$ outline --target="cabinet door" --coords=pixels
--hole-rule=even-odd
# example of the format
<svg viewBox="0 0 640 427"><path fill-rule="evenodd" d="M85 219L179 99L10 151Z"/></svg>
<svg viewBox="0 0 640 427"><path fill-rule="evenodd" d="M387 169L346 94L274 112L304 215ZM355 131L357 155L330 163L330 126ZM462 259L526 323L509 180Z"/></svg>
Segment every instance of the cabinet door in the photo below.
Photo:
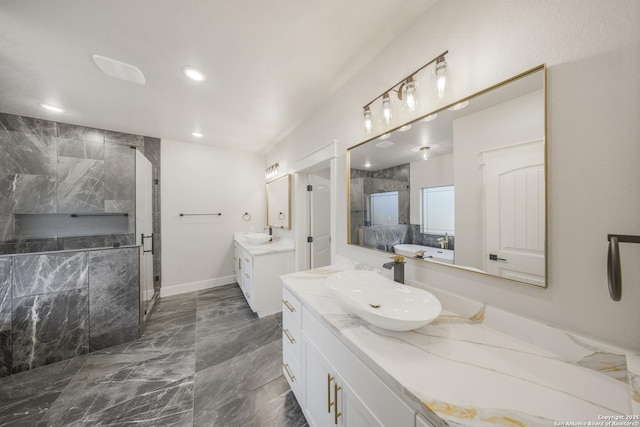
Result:
<svg viewBox="0 0 640 427"><path fill-rule="evenodd" d="M337 396L338 402L338 407L342 413L342 425L346 427L384 427L382 423L375 417L349 385L339 376L337 381L340 388Z"/></svg>
<svg viewBox="0 0 640 427"><path fill-rule="evenodd" d="M334 425L335 395L334 391L335 385L335 371L321 352L307 339L303 339L304 343L303 352L303 390L303 408L305 416L310 426L317 427L322 427Z"/></svg>

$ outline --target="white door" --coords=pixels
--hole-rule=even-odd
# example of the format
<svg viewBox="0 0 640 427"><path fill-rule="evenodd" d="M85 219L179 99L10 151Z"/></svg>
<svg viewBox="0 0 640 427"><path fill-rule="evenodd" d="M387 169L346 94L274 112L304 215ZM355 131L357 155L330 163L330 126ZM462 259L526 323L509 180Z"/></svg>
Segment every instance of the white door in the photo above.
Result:
<svg viewBox="0 0 640 427"><path fill-rule="evenodd" d="M508 146L488 151L482 153L485 227L485 241L484 270L491 274L540 286L545 286L545 192L544 169L544 146L542 140Z"/></svg>
<svg viewBox="0 0 640 427"><path fill-rule="evenodd" d="M311 268L316 268L326 266L331 264L331 220L330 211L331 207L330 194L330 181L317 174L311 174L309 179L313 189L310 193L310 234L313 238L311 245Z"/></svg>
<svg viewBox="0 0 640 427"><path fill-rule="evenodd" d="M153 215L152 194L153 188L152 179L152 166L150 161L138 150L136 150L136 216L135 220L136 224L136 245L143 245L143 255L141 261L141 270L140 285L143 298L145 314L146 313L147 305L154 295L153 252L154 243L153 228Z"/></svg>

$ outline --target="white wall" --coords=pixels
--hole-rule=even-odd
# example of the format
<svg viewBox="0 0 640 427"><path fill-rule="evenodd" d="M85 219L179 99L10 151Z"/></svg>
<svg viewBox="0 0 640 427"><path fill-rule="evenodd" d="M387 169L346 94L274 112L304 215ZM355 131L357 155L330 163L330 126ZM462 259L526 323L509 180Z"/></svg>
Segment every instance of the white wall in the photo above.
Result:
<svg viewBox="0 0 640 427"><path fill-rule="evenodd" d="M421 224L421 189L427 187L445 186L454 184L454 171L453 154L430 158L426 161L422 160L410 163L410 224Z"/></svg>
<svg viewBox="0 0 640 427"><path fill-rule="evenodd" d="M483 188L483 171L480 166L482 159L480 153L488 149L541 139L544 137L544 95L542 91L537 91L463 117L453 121L454 158L455 170L454 174L456 211L456 264L483 269L484 241Z"/></svg>
<svg viewBox="0 0 640 427"><path fill-rule="evenodd" d="M608 296L606 274L607 233L640 234L640 167L640 2L635 0L441 0L436 4L323 104L317 111L267 154L267 163L292 164L304 154L333 139L338 139L337 250L339 255L378 265L386 261L386 255L346 244L346 148L367 139L362 129L362 106L372 98L447 48L452 80L452 95L445 102L461 98L543 63L548 65L548 233L548 289L537 289L450 268L423 263L407 266L407 277L527 316L584 333L609 342L640 350L640 309L640 245L622 245L623 300L613 303ZM430 111L437 105L425 105Z"/></svg>
<svg viewBox="0 0 640 427"><path fill-rule="evenodd" d="M234 282L233 273L233 248L232 243L234 231L261 231L266 224L265 199L264 156L240 151L214 148L196 144L165 140L161 141L161 172L162 188L161 198L162 220L162 296L170 295ZM206 216L180 217L179 213L214 213L221 212L222 216ZM251 213L251 221L245 221L241 218L245 212Z"/></svg>

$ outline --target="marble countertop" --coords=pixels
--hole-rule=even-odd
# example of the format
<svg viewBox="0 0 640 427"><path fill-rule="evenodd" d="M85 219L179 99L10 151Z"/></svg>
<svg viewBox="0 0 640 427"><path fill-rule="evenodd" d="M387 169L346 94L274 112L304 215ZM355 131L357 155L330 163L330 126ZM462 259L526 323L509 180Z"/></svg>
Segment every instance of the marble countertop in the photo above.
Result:
<svg viewBox="0 0 640 427"><path fill-rule="evenodd" d="M293 240L279 238L275 241L271 241L263 244L251 244L247 242L245 235L250 233L234 232L234 241L238 243L252 255L257 256L275 253L294 251L294 244Z"/></svg>
<svg viewBox="0 0 640 427"><path fill-rule="evenodd" d="M433 323L413 331L395 332L379 329L347 312L326 286L326 277L344 268L332 266L282 276L285 285L336 334L338 338L383 380L399 394L419 402L424 415L435 425L442 425L443 420L452 425L477 426L515 426L606 425L640 426L639 420L612 417L640 414L640 356L472 301L421 286L435 294L443 304L443 312Z"/></svg>

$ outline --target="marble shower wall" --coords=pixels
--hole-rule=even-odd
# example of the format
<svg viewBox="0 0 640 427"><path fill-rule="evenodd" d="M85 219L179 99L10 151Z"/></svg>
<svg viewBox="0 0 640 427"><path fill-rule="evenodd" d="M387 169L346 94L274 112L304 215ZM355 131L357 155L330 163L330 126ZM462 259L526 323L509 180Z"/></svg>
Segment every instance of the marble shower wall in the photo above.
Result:
<svg viewBox="0 0 640 427"><path fill-rule="evenodd" d="M409 220L410 194L409 190L410 170L409 164L373 171L369 171L354 169L350 169L350 229L351 243L379 249L398 243L408 243L410 239ZM370 198L373 193L398 191L398 225L384 226L371 224L370 203Z"/></svg>
<svg viewBox="0 0 640 427"><path fill-rule="evenodd" d="M91 128L20 116L0 113L0 254L7 254L110 247L117 243L122 246L135 244L135 155L133 148L140 149L153 165L154 185L153 193L155 246L154 263L156 289L160 288L160 139ZM127 212L129 216L128 231L117 234L71 235L29 237L21 236L21 231L16 225L15 214L102 213Z"/></svg>
<svg viewBox="0 0 640 427"><path fill-rule="evenodd" d="M0 256L0 376L5 376L137 339L139 334L139 249L134 247L125 248Z"/></svg>

